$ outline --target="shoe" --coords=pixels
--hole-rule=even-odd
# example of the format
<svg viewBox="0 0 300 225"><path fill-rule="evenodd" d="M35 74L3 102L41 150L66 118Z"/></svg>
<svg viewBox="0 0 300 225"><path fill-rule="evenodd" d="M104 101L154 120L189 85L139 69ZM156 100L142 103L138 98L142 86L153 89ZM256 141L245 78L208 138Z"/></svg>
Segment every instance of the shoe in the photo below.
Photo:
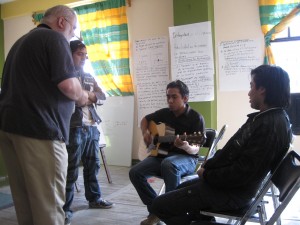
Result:
<svg viewBox="0 0 300 225"><path fill-rule="evenodd" d="M73 215L72 216L72 212L68 211L66 211L65 214L65 225L71 225L71 219Z"/></svg>
<svg viewBox="0 0 300 225"><path fill-rule="evenodd" d="M154 214L150 214L145 220L141 221L140 225L155 225L160 222L160 219L156 216Z"/></svg>
<svg viewBox="0 0 300 225"><path fill-rule="evenodd" d="M65 225L71 225L71 219L66 217L65 220Z"/></svg>
<svg viewBox="0 0 300 225"><path fill-rule="evenodd" d="M94 202L89 202L89 207L92 208L96 208L107 209L112 208L114 204L113 203L108 201L101 198L100 199Z"/></svg>

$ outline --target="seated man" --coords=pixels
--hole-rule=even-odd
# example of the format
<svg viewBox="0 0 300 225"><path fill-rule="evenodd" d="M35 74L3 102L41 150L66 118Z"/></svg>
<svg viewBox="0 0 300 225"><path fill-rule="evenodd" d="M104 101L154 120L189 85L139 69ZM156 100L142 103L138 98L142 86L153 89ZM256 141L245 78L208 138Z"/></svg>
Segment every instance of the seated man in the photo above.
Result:
<svg viewBox="0 0 300 225"><path fill-rule="evenodd" d="M136 189L141 199L148 209L149 213L149 217L140 223L143 225L150 225L155 224L160 221L156 216L152 214L150 207L157 194L147 181L147 179L154 176L158 176L163 178L166 186L166 192L172 191L179 185L181 177L193 173L195 169L198 159L199 146L191 145L186 141L182 141L180 137L173 136L174 138L172 142L164 143L160 143L159 147L163 151L156 156L149 156L141 162L132 167L129 173L130 180ZM167 133L172 135L182 135L186 133L187 135L201 132L202 135L199 135L199 144L202 145L205 140L205 135L203 134L205 125L202 115L191 109L187 103L189 95L188 87L182 82L178 80L172 82L167 85L166 92L167 100L169 107L161 109L144 117L141 121L141 128L144 140L148 147L152 141L151 127L154 123L163 123L168 126Z"/></svg>
<svg viewBox="0 0 300 225"><path fill-rule="evenodd" d="M251 107L259 111L248 115L248 119L244 125L239 129L221 150L217 151L214 157L208 160L197 173L200 177L182 184L174 191L157 197L152 204L151 211L168 225L188 225L199 216L200 210L221 211L228 211L237 210L245 207L251 202L263 180L269 172L277 166L288 150L292 137L291 126L287 115L284 109L289 106L290 100L290 83L288 74L279 67L266 65L262 65L251 71L251 88L248 94Z"/></svg>

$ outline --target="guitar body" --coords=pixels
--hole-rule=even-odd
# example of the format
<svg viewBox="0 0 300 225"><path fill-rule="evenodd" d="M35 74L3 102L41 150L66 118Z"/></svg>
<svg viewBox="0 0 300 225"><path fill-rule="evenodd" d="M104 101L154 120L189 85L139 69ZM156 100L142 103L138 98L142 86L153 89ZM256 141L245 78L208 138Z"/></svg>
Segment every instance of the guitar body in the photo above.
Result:
<svg viewBox="0 0 300 225"><path fill-rule="evenodd" d="M149 130L152 137L152 140L154 140L156 136L164 136L165 134L166 129L166 125L164 123L158 124L157 125L154 121L150 121L149 123L148 130ZM160 143L153 144L153 143L149 145L150 149L148 147L148 151L150 151L150 155L153 156L158 156L158 151Z"/></svg>
<svg viewBox="0 0 300 225"><path fill-rule="evenodd" d="M170 143L174 142L177 137L177 136L173 134L175 133L174 129L168 126L167 126L163 123L157 124L153 121L150 121L148 126L148 130L149 130L152 137L152 142L148 147L148 152L150 152L150 156L167 155L168 151L164 149L159 149L160 143ZM199 132L191 135L180 135L178 136L181 140L190 142L188 143L190 144L195 144L200 146L203 142L203 140L205 140L203 136L204 135Z"/></svg>

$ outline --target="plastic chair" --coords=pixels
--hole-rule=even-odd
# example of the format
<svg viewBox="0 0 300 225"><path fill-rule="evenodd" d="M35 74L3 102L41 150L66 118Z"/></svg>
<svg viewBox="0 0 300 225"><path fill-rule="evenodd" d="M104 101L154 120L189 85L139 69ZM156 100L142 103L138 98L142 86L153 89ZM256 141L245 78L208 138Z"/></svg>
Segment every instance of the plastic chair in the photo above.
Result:
<svg viewBox="0 0 300 225"><path fill-rule="evenodd" d="M230 221L235 221L235 225L244 225L247 221L260 223L262 225L272 225L279 220L281 214L286 207L294 196L298 190L300 186L300 156L294 151L290 151L284 158L281 162L277 168L273 173L268 175L263 183L251 205L246 209L234 212L214 212L200 211L201 214L218 217L226 218ZM277 197L278 199L278 205L274 206L275 208L272 215L268 218L265 217L264 206L264 198L267 194L269 190L272 186L276 187L279 193ZM190 223L195 225L204 223L201 221ZM207 223L206 221L204 225L213 224L219 224L217 223ZM253 216L256 214L258 217Z"/></svg>

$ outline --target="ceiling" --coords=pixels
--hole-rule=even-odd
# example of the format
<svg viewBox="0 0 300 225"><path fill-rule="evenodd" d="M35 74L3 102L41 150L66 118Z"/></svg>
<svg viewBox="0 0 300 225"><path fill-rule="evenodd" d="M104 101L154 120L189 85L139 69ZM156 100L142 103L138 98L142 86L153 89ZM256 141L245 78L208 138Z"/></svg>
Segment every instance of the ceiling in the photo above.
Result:
<svg viewBox="0 0 300 225"><path fill-rule="evenodd" d="M0 0L0 4L3 4L14 1L16 0Z"/></svg>

